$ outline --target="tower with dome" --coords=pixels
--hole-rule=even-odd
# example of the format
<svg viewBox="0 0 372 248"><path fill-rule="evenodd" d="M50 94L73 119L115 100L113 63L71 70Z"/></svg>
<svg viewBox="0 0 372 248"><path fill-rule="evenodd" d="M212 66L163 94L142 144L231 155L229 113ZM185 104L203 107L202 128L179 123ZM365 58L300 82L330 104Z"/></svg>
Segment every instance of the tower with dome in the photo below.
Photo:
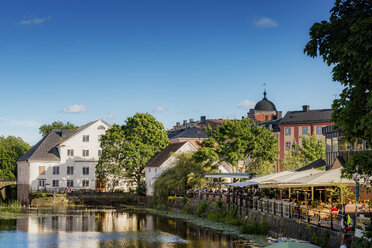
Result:
<svg viewBox="0 0 372 248"><path fill-rule="evenodd" d="M252 121L261 122L269 121L279 119L282 117L282 112L277 110L275 106L271 101L267 99L266 94L267 96L266 90L264 90L264 96L262 100L256 103L255 107L248 112L248 116Z"/></svg>

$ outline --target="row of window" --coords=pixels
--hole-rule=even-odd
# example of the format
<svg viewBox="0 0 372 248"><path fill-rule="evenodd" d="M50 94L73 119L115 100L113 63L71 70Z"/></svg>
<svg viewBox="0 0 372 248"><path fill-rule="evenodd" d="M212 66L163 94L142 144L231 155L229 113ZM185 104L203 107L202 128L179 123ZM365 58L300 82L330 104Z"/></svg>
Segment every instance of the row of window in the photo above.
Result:
<svg viewBox="0 0 372 248"><path fill-rule="evenodd" d="M151 172L151 168L150 169L149 167L148 172ZM155 168L155 173L157 173L157 168Z"/></svg>
<svg viewBox="0 0 372 248"><path fill-rule="evenodd" d="M67 149L67 156L72 157L74 156L74 149ZM89 156L89 150L82 150L82 156L85 157ZM102 150L98 150L98 155L100 158L102 154Z"/></svg>
<svg viewBox="0 0 372 248"><path fill-rule="evenodd" d="M287 151L291 149L291 142L289 141L287 142L285 142L285 150L287 150ZM318 144L322 141L318 140ZM291 150L294 150L294 146L292 146L293 149Z"/></svg>
<svg viewBox="0 0 372 248"><path fill-rule="evenodd" d="M67 184L66 185L68 188L73 187L74 187L74 180L67 180ZM59 180L52 180L52 187L60 187ZM39 180L38 182L38 186L40 187L44 187L46 186L45 183L46 180ZM89 187L89 180L82 180L82 187Z"/></svg>
<svg viewBox="0 0 372 248"><path fill-rule="evenodd" d="M74 173L74 166L67 166L67 175L73 175ZM59 166L53 166L53 169L52 174L55 175L59 175L60 169L59 171ZM45 175L45 166L39 166L39 175ZM82 170L82 174L85 175L89 175L89 167L83 167Z"/></svg>
<svg viewBox="0 0 372 248"><path fill-rule="evenodd" d="M305 135L309 133L309 127L302 127L302 135ZM322 128L323 127L320 126L316 127L316 134L322 134ZM285 135L291 135L291 127L287 127L286 129L285 127Z"/></svg>

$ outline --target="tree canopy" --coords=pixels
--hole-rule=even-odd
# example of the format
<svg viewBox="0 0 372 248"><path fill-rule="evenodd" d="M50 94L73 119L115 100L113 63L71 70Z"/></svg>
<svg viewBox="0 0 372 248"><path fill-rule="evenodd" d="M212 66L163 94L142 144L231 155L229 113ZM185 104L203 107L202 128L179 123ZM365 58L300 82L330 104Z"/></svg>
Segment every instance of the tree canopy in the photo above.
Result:
<svg viewBox="0 0 372 248"><path fill-rule="evenodd" d="M245 163L249 161L251 165L246 171L258 173L261 171L265 173L268 171L270 172L273 167L272 163L276 160L276 155L278 154L276 137L272 133L271 131L264 127L260 127L246 118L242 120L236 120L226 121L215 129L210 128L205 129L209 136L209 138L201 143L202 148L195 153L193 157L197 161L211 164L217 160L221 161L225 161L236 167L241 160ZM269 167L263 170L263 166Z"/></svg>
<svg viewBox="0 0 372 248"><path fill-rule="evenodd" d="M41 133L43 137L47 135L51 130L56 129L70 129L74 130L78 128L78 126L76 126L73 124L69 122L64 123L61 121L55 121L50 124L45 124L41 126L40 125L39 131L40 135Z"/></svg>
<svg viewBox="0 0 372 248"><path fill-rule="evenodd" d="M97 177L105 180L114 188L120 180L126 178L136 182L138 187L142 186L142 180L144 176L144 168L147 162L154 156L165 148L169 143L169 139L162 123L158 122L153 116L147 113L136 113L133 117L129 117L123 126L115 125L101 138L102 155L96 168Z"/></svg>
<svg viewBox="0 0 372 248"><path fill-rule="evenodd" d="M316 160L322 158L324 161L325 157L325 143L322 139L319 143L315 134L311 134L313 135L308 135L300 136L301 145L296 143L294 143L293 147L293 151L290 151L287 155L284 162L284 168L287 170L293 170L303 166Z"/></svg>
<svg viewBox="0 0 372 248"><path fill-rule="evenodd" d="M16 161L30 149L30 145L25 142L19 137L9 136L6 139L4 136L0 136L0 179L7 180L15 180L17 175L17 166Z"/></svg>
<svg viewBox="0 0 372 248"><path fill-rule="evenodd" d="M330 10L331 15L328 21L313 24L310 30L310 40L305 47L304 52L311 57L321 56L328 65L333 67L332 72L334 81L340 82L344 88L338 99L335 99L332 106L333 112L333 119L336 126L345 132L346 137L350 142L360 138L372 143L372 39L372 2L369 0L336 0L334 7ZM350 160L347 165L348 169L344 171L346 176L352 177L353 171L365 176L372 176L371 170L362 170L363 164L354 164L354 162L371 161L372 154L360 154L353 155L360 158Z"/></svg>

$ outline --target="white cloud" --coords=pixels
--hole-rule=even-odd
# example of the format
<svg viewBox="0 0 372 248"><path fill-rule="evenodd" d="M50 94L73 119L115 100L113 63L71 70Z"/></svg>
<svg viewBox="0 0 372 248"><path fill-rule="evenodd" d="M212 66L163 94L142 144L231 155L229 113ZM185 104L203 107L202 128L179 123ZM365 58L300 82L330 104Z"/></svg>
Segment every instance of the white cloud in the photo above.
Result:
<svg viewBox="0 0 372 248"><path fill-rule="evenodd" d="M250 109L254 108L254 107L256 103L252 101L248 100L244 100L244 101L238 104L238 108L246 109Z"/></svg>
<svg viewBox="0 0 372 248"><path fill-rule="evenodd" d="M254 25L259 28L271 28L276 27L278 26L277 22L276 22L270 18L264 17L263 17L259 19L254 21L253 22Z"/></svg>
<svg viewBox="0 0 372 248"><path fill-rule="evenodd" d="M41 126L41 123L37 122L38 121L22 120L13 120L6 118L0 117L0 121L4 122L9 125L14 126L31 127L35 127L37 128Z"/></svg>
<svg viewBox="0 0 372 248"><path fill-rule="evenodd" d="M73 105L67 107L62 110L62 112L67 113L79 113L84 112L86 111L86 107L84 105L80 105L77 104Z"/></svg>
<svg viewBox="0 0 372 248"><path fill-rule="evenodd" d="M20 24L27 25L41 24L42 23L46 21L51 19L51 16L47 16L49 17L42 18L34 17L36 18L26 19L21 21Z"/></svg>
<svg viewBox="0 0 372 248"><path fill-rule="evenodd" d="M113 114L109 114L108 117L109 120L111 120L115 119L116 116Z"/></svg>
<svg viewBox="0 0 372 248"><path fill-rule="evenodd" d="M154 113L160 113L165 111L167 110L163 107L159 106L155 108L151 111Z"/></svg>

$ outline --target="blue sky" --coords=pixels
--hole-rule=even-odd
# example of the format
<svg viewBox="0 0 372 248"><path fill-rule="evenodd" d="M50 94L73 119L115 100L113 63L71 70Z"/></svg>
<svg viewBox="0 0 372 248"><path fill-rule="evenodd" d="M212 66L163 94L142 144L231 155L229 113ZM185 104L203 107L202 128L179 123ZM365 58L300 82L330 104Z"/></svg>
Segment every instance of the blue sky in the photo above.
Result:
<svg viewBox="0 0 372 248"><path fill-rule="evenodd" d="M341 93L341 85L332 81L331 70L320 58L313 59L303 54L303 49L309 38L309 28L314 22L328 19L333 2L324 0L302 1L295 0L291 1L213 1L209 0L135 1L23 1L0 1L0 135L12 135L21 137L32 145L40 139L38 126L55 120L68 121L80 125L101 118L113 123L123 123L126 118L138 112L150 112L168 128L185 119L199 119L202 114L210 118L240 118L248 112L253 103L261 100L265 82L269 99L283 112L301 109L301 105L308 104L311 109L330 108L335 95Z"/></svg>

